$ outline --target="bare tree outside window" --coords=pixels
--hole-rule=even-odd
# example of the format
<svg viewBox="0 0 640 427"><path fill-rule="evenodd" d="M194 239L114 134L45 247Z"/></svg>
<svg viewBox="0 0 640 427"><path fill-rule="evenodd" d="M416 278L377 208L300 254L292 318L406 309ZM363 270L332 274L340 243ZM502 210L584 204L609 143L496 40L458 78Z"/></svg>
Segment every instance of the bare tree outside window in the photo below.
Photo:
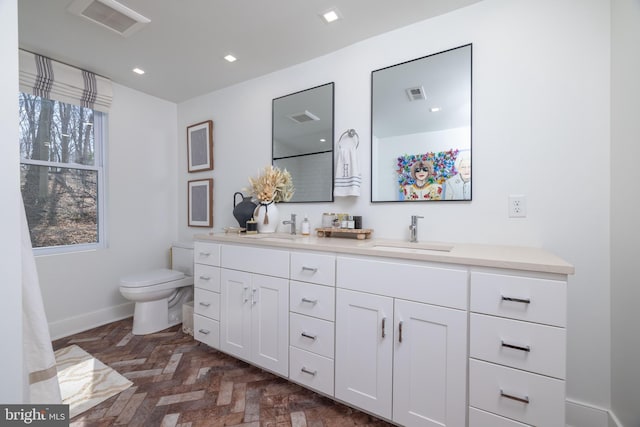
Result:
<svg viewBox="0 0 640 427"><path fill-rule="evenodd" d="M21 170L21 188L33 247L37 248L99 243L100 238L100 223L99 194L102 172L102 114L91 109L22 93L19 96Z"/></svg>

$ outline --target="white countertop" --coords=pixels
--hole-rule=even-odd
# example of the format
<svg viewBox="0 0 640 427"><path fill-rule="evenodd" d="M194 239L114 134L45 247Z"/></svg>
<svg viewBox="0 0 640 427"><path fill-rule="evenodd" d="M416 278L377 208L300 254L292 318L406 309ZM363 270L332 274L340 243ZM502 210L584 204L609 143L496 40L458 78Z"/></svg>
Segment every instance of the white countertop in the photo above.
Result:
<svg viewBox="0 0 640 427"><path fill-rule="evenodd" d="M299 249L346 254L375 256L466 265L562 274L574 274L574 267L559 257L541 248L436 242L420 242L416 244L396 240L374 239L359 240L350 238L291 235L282 233L248 235L231 233L194 235L194 240L227 243L249 244L255 246L265 246L289 249Z"/></svg>

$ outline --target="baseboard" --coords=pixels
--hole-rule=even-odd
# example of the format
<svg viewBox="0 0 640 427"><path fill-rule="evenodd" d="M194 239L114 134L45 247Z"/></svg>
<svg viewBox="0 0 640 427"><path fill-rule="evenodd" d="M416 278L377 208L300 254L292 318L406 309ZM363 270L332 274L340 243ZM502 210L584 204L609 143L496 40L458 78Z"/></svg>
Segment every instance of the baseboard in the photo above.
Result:
<svg viewBox="0 0 640 427"><path fill-rule="evenodd" d="M96 311L72 317L58 321L49 323L49 329L52 340L62 338L100 326L118 320L133 316L134 306L134 302L129 302L118 306L110 307Z"/></svg>
<svg viewBox="0 0 640 427"><path fill-rule="evenodd" d="M567 427L623 427L619 422L613 413L608 410L591 405L567 399L566 402L566 415Z"/></svg>

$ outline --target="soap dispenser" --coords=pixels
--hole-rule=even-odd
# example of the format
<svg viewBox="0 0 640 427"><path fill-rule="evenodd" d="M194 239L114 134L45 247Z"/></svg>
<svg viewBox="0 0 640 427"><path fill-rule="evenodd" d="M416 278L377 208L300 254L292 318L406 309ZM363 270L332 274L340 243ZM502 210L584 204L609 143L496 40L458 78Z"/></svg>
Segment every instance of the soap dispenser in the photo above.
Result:
<svg viewBox="0 0 640 427"><path fill-rule="evenodd" d="M307 216L306 213L303 221L301 225L301 234L304 235L309 235L310 233L310 224Z"/></svg>

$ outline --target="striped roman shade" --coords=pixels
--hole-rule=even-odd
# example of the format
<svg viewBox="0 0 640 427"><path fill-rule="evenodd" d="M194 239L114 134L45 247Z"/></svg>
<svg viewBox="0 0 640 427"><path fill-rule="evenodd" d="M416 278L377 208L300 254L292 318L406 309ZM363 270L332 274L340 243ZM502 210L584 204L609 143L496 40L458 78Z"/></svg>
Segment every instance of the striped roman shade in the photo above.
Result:
<svg viewBox="0 0 640 427"><path fill-rule="evenodd" d="M20 50L19 55L20 79L20 91L42 97L80 106L91 108L97 111L108 112L112 98L112 85L110 80L92 73L50 59L43 56Z"/></svg>

